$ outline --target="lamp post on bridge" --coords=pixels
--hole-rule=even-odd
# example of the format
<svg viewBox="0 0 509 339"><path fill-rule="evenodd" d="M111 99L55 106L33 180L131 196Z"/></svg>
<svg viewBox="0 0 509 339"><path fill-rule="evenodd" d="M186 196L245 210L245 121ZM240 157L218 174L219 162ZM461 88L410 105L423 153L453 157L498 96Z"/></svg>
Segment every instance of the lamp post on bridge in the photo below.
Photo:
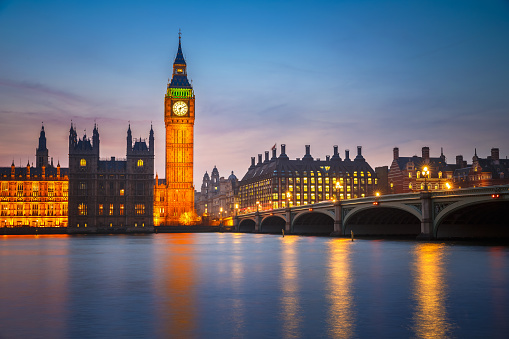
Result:
<svg viewBox="0 0 509 339"><path fill-rule="evenodd" d="M424 166L422 172L423 175L425 180L424 189L424 191L427 191L428 190L427 181L427 177L429 176L430 172L428 167L426 166Z"/></svg>
<svg viewBox="0 0 509 339"><path fill-rule="evenodd" d="M333 235L343 235L342 215L340 191L343 187L340 183L339 179L337 179L335 184L334 189L336 193L336 199L334 202L335 219L334 220L334 230L332 234Z"/></svg>

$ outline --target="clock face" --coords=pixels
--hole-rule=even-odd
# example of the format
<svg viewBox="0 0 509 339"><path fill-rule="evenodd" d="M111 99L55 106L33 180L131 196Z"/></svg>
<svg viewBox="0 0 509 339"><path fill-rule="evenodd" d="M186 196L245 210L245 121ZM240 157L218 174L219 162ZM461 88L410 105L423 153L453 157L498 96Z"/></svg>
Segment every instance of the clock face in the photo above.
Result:
<svg viewBox="0 0 509 339"><path fill-rule="evenodd" d="M188 107L186 103L183 101L178 101L173 104L173 111L175 115L181 116L185 115L188 111Z"/></svg>

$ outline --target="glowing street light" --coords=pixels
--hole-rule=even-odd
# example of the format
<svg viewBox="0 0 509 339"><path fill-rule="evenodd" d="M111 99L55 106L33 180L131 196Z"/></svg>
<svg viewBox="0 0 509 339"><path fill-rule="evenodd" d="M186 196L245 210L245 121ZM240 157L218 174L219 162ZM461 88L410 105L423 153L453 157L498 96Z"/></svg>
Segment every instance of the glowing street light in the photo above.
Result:
<svg viewBox="0 0 509 339"><path fill-rule="evenodd" d="M260 202L258 201L256 201L257 211L258 214L259 210Z"/></svg>
<svg viewBox="0 0 509 339"><path fill-rule="evenodd" d="M286 194L286 196L288 203L287 207L290 208L290 202L291 196L291 192L287 191Z"/></svg>
<svg viewBox="0 0 509 339"><path fill-rule="evenodd" d="M343 187L340 183L339 178L336 182L335 186L336 196L336 200L339 201L340 201L340 191Z"/></svg>
<svg viewBox="0 0 509 339"><path fill-rule="evenodd" d="M430 172L428 167L426 166L424 166L422 170L422 175L424 176L425 182L424 190L426 191L428 190L427 183L427 177L429 176Z"/></svg>

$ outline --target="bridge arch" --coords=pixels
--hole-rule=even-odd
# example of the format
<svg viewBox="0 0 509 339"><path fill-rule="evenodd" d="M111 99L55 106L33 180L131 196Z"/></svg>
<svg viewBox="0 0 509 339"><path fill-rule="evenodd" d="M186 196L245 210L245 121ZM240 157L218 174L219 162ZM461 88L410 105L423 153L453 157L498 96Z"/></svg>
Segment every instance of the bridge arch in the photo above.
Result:
<svg viewBox="0 0 509 339"><path fill-rule="evenodd" d="M509 200L500 200L491 198L491 196L477 197L452 203L439 212L435 218L433 231L436 238L501 238L508 239L509 237L509 206Z"/></svg>
<svg viewBox="0 0 509 339"><path fill-rule="evenodd" d="M410 206L393 204L385 204L374 206L374 205L355 208L346 215L343 222L345 234L349 234L352 230L355 235L381 235L404 236L418 236L421 232L421 216L418 210Z"/></svg>
<svg viewBox="0 0 509 339"><path fill-rule="evenodd" d="M241 221L240 219L238 230L240 232L255 232L255 221L252 219L242 219Z"/></svg>
<svg viewBox="0 0 509 339"><path fill-rule="evenodd" d="M305 212L298 213L295 217L292 224L292 229L293 233L298 234L331 234L334 230L334 218L333 214L327 211L303 211Z"/></svg>
<svg viewBox="0 0 509 339"><path fill-rule="evenodd" d="M280 233L285 229L286 221L284 217L279 215L274 215L270 216L270 215L262 219L260 226L260 232L267 233Z"/></svg>

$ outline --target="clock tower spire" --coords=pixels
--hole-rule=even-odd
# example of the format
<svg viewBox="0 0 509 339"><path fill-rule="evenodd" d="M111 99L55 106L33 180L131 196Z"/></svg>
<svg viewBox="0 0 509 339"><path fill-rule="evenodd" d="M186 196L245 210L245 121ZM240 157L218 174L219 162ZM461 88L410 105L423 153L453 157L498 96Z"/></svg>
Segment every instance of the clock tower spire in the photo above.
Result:
<svg viewBox="0 0 509 339"><path fill-rule="evenodd" d="M168 84L165 99L166 154L166 184L164 225L178 225L183 220L193 215L194 207L193 162L195 109L195 98L193 89L187 78L187 65L183 55L181 44L181 34L179 31L179 43L177 53L173 65L172 77ZM187 217L181 218L187 213Z"/></svg>

